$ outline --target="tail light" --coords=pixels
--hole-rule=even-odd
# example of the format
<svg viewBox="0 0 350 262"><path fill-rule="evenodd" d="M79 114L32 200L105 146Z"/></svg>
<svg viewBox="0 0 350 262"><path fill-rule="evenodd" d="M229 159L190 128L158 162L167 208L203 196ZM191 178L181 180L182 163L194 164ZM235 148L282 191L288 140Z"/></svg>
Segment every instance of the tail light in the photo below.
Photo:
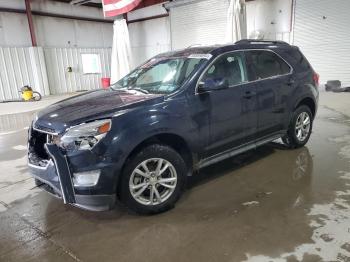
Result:
<svg viewBox="0 0 350 262"><path fill-rule="evenodd" d="M320 78L319 74L315 73L313 75L313 80L316 87L320 86L319 85L319 78Z"/></svg>

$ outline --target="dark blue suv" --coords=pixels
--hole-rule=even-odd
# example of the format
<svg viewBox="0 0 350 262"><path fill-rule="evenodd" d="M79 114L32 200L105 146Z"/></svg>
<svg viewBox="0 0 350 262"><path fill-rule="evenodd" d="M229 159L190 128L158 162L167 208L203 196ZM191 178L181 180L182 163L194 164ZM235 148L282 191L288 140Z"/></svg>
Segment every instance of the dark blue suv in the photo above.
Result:
<svg viewBox="0 0 350 262"><path fill-rule="evenodd" d="M173 207L185 188L187 176L201 168L280 138L290 148L303 147L310 137L318 103L318 76L297 47L277 41L242 40L233 45L197 47L161 54L151 59L111 86L109 90L95 90L51 105L38 113L29 132L29 166L37 185L70 204L90 210L105 210L111 208L118 199L132 210L142 214L158 213Z"/></svg>

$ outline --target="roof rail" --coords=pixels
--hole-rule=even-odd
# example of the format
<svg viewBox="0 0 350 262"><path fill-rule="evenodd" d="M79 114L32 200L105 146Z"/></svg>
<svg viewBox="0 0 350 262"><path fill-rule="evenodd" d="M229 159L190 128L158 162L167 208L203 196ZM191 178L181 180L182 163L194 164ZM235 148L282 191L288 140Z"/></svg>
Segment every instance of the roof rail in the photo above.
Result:
<svg viewBox="0 0 350 262"><path fill-rule="evenodd" d="M203 45L201 44L193 44L191 45L185 48L189 48L200 47Z"/></svg>
<svg viewBox="0 0 350 262"><path fill-rule="evenodd" d="M266 40L250 39L243 39L236 42L234 43L237 44L266 44L281 45L285 45L289 46L289 44L287 42L274 40Z"/></svg>

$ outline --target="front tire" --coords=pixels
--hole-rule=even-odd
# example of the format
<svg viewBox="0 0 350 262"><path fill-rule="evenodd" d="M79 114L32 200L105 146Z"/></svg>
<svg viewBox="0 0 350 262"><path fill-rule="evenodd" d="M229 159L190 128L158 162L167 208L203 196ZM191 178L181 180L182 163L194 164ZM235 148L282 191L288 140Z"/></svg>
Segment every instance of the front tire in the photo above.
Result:
<svg viewBox="0 0 350 262"><path fill-rule="evenodd" d="M128 208L137 213L142 214L154 214L163 212L173 208L175 204L180 197L184 189L187 175L187 170L186 165L183 159L175 150L168 146L164 145L154 144L144 148L130 159L126 164L122 176L120 186L120 199Z"/></svg>
<svg viewBox="0 0 350 262"><path fill-rule="evenodd" d="M312 132L313 120L313 116L309 107L305 105L301 105L303 106L298 107L293 114L286 136L283 137L282 140L286 146L292 149L297 148L303 147L308 141Z"/></svg>

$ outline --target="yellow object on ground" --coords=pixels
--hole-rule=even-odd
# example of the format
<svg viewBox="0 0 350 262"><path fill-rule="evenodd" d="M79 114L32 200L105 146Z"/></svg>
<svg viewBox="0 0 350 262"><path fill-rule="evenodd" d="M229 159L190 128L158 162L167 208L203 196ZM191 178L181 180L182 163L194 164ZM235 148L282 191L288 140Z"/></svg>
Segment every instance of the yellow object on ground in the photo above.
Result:
<svg viewBox="0 0 350 262"><path fill-rule="evenodd" d="M23 91L22 94L22 98L26 101L31 100L33 97L33 92L31 91Z"/></svg>

